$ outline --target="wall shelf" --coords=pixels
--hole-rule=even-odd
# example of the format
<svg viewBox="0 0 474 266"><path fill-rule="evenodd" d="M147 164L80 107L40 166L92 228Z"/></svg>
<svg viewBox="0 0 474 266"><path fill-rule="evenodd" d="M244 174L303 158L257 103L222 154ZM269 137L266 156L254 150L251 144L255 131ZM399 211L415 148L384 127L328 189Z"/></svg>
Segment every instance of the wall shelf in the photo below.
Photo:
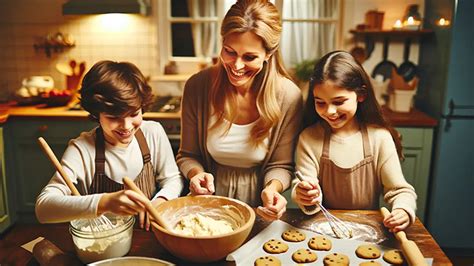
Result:
<svg viewBox="0 0 474 266"><path fill-rule="evenodd" d="M435 32L431 29L413 30L361 30L351 29L349 32L354 35L356 40L360 38L363 38L365 42L365 46L366 50L367 58L369 58L374 49L375 39L380 39L380 38L389 40L390 38L397 39L405 39L418 38L428 36Z"/></svg>

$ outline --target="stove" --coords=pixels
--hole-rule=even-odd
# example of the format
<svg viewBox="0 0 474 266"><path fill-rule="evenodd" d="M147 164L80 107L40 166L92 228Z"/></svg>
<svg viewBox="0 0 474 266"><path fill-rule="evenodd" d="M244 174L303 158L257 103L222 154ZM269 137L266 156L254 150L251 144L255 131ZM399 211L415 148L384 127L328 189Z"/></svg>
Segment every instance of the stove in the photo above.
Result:
<svg viewBox="0 0 474 266"><path fill-rule="evenodd" d="M174 113L179 112L181 108L181 96L156 96L152 105L150 109L150 113L151 112Z"/></svg>

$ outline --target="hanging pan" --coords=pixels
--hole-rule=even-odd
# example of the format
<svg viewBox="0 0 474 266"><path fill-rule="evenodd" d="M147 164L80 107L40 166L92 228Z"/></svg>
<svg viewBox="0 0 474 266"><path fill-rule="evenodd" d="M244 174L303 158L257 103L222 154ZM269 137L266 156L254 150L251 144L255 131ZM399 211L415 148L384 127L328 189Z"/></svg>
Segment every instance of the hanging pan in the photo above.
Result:
<svg viewBox="0 0 474 266"><path fill-rule="evenodd" d="M360 46L359 45L358 41L358 37L356 34L355 39L355 47L352 48L350 52L350 53L359 64L361 64L365 61L367 57L366 50L364 47Z"/></svg>
<svg viewBox="0 0 474 266"><path fill-rule="evenodd" d="M409 56L411 41L410 39L406 39L404 49L404 62L399 66L397 71L399 75L403 77L406 82L411 81L417 74L417 66L409 60Z"/></svg>
<svg viewBox="0 0 474 266"><path fill-rule="evenodd" d="M378 75L382 75L384 80L391 78L392 69L397 69L397 66L392 62L387 59L388 57L388 50L389 42L388 38L384 38L383 51L383 60L376 65L372 73L372 77L374 78Z"/></svg>

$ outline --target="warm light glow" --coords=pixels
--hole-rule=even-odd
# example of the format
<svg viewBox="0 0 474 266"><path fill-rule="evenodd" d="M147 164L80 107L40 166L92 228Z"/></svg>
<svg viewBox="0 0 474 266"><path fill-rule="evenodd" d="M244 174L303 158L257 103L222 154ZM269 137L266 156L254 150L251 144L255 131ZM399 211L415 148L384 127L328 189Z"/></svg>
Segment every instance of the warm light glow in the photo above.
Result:
<svg viewBox="0 0 474 266"><path fill-rule="evenodd" d="M440 18L437 22L436 24L439 26L444 27L445 27L450 25L450 21L444 18Z"/></svg>
<svg viewBox="0 0 474 266"><path fill-rule="evenodd" d="M400 29L404 26L403 25L400 19L398 19L393 26L394 29Z"/></svg>
<svg viewBox="0 0 474 266"><path fill-rule="evenodd" d="M420 21L415 20L411 15L410 17L408 17L406 21L405 20L404 25L420 25Z"/></svg>
<svg viewBox="0 0 474 266"><path fill-rule="evenodd" d="M118 14L112 13L114 14L106 14L100 15L101 26L104 31L109 32L117 32L124 31L126 27L130 24L129 15L125 14Z"/></svg>

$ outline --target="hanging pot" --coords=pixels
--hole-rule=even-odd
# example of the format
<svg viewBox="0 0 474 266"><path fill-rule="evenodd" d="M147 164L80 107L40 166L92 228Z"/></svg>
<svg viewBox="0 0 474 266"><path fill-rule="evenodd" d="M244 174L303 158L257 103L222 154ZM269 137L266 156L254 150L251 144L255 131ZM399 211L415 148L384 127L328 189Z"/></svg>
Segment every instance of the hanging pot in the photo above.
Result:
<svg viewBox="0 0 474 266"><path fill-rule="evenodd" d="M404 62L399 66L397 71L399 75L401 75L404 79L407 82L411 80L417 75L417 70L418 72L417 66L409 60L409 56L411 41L410 39L406 39L404 49Z"/></svg>
<svg viewBox="0 0 474 266"><path fill-rule="evenodd" d="M372 73L372 77L374 78L378 75L384 76L384 80L391 78L392 69L397 69L397 67L393 62L388 60L388 50L389 42L388 38L384 38L383 51L383 60L375 66L373 71Z"/></svg>
<svg viewBox="0 0 474 266"><path fill-rule="evenodd" d="M367 56L366 49L358 44L358 38L356 35L355 40L355 47L352 48L350 52L350 53L359 64L361 64L366 61Z"/></svg>

